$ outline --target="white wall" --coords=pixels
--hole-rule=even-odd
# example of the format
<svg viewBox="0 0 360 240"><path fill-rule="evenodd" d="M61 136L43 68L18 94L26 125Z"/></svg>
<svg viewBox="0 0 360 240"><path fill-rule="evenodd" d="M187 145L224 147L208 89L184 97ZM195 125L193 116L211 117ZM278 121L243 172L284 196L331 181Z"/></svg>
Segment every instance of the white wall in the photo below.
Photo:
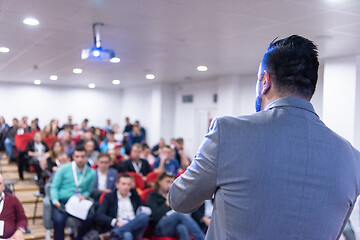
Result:
<svg viewBox="0 0 360 240"><path fill-rule="evenodd" d="M67 116L72 115L74 123L80 123L84 118L88 118L90 125L104 127L106 119L109 118L114 122L118 122L123 121L121 117L120 110L117 103L121 103L121 90L115 90L87 89L77 88L53 87L25 85L0 84L0 115L5 116L7 122L11 123L11 119L14 117L20 118L26 115L31 119L38 117L40 121L40 126L46 125L54 118L59 119L61 125L67 121Z"/></svg>

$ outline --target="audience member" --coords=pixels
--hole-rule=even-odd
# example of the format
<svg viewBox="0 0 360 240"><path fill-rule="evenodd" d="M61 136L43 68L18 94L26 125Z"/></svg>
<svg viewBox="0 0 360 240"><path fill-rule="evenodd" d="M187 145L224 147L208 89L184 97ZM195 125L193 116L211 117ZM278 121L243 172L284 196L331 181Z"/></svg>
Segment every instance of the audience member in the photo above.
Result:
<svg viewBox="0 0 360 240"><path fill-rule="evenodd" d="M41 130L42 137L43 139L51 137L55 137L56 136L55 132L54 134L51 128L51 125L45 125L42 131Z"/></svg>
<svg viewBox="0 0 360 240"><path fill-rule="evenodd" d="M94 150L99 151L100 151L99 145L97 140L93 137L93 134L91 128L90 128L86 131L85 131L81 137L81 139L77 141L76 145L84 145L85 141L90 140L92 140L94 143Z"/></svg>
<svg viewBox="0 0 360 240"><path fill-rule="evenodd" d="M21 121L22 121L20 125L20 128L21 126L24 130L24 132L31 132L31 129L29 125L28 124L28 118L29 117L25 116L23 117L22 117ZM17 133L20 134L24 134L22 133Z"/></svg>
<svg viewBox="0 0 360 240"><path fill-rule="evenodd" d="M32 120L30 126L31 131L35 131L40 130L40 127L38 126L36 121L34 120Z"/></svg>
<svg viewBox="0 0 360 240"><path fill-rule="evenodd" d="M64 148L64 150L69 156L73 153L75 148L75 144L72 140L70 131L64 130L64 131L61 138L61 142Z"/></svg>
<svg viewBox="0 0 360 240"><path fill-rule="evenodd" d="M140 158L145 159L147 160L151 167L152 167L155 161L155 157L151 154L151 151L149 147L146 143L143 143L142 146L142 151L140 157Z"/></svg>
<svg viewBox="0 0 360 240"><path fill-rule="evenodd" d="M128 137L128 141L127 141L129 146L131 146L136 143L144 143L145 141L145 135L140 131L140 127L136 125L133 125L132 130L129 134Z"/></svg>
<svg viewBox="0 0 360 240"><path fill-rule="evenodd" d="M82 123L81 125L81 129L83 132L87 130L88 128L88 123L90 121L86 118L85 118Z"/></svg>
<svg viewBox="0 0 360 240"><path fill-rule="evenodd" d="M106 152L110 149L114 149L116 141L115 142L114 132L111 130L107 132L107 138L100 144L100 148L101 152Z"/></svg>
<svg viewBox="0 0 360 240"><path fill-rule="evenodd" d="M140 158L141 150L141 145L138 143L137 143L132 146L131 154L131 158L125 161L125 164L124 168L125 172L135 172L143 176L143 179L146 180L146 175L153 170L151 168L147 160L143 159Z"/></svg>
<svg viewBox="0 0 360 240"><path fill-rule="evenodd" d="M64 210L64 206L68 200L73 195L80 195L80 202L88 197L89 197L94 185L96 172L86 165L85 149L81 146L79 146L75 149L73 157L74 161L63 165L55 174L53 180L50 192L50 195L53 206L52 207L52 219L54 223L54 240L64 240L65 238L64 234L65 222L69 215ZM78 234L77 239L81 239L91 228L91 217L89 213L87 220L83 221L78 230Z"/></svg>
<svg viewBox="0 0 360 240"><path fill-rule="evenodd" d="M121 132L118 124L116 123L115 123L112 128L112 130L114 133L114 135L115 141L119 142L119 143L123 141L124 136L122 132Z"/></svg>
<svg viewBox="0 0 360 240"><path fill-rule="evenodd" d="M83 145L85 149L87 162L88 165L91 166L96 163L98 159L99 153L98 151L94 150L94 144L93 140L89 139L91 140L86 140Z"/></svg>
<svg viewBox="0 0 360 240"><path fill-rule="evenodd" d="M171 158L173 150L172 150L170 146L166 145L160 149L160 157L155 160L154 167L154 171L159 172L169 171L173 173L175 175L177 175L180 168L180 166L177 160L172 158Z"/></svg>
<svg viewBox="0 0 360 240"><path fill-rule="evenodd" d="M119 173L123 173L124 171L125 162L123 156L118 156L119 151L120 153L119 147L115 147L115 149L112 149L108 150L108 154L109 154L111 160L110 167L115 169Z"/></svg>
<svg viewBox="0 0 360 240"><path fill-rule="evenodd" d="M71 132L71 136L74 138L76 138L82 136L86 130L81 129L83 128L80 129L78 124L76 123L72 125L74 126L73 127Z"/></svg>
<svg viewBox="0 0 360 240"><path fill-rule="evenodd" d="M153 155L155 158L159 157L159 153L160 147L161 149L164 145L165 147L165 141L162 137L159 141L159 143L153 147L151 151Z"/></svg>
<svg viewBox="0 0 360 240"><path fill-rule="evenodd" d="M4 142L10 127L9 126L5 121L5 118L2 116L0 116L0 150L1 152L4 148Z"/></svg>
<svg viewBox="0 0 360 240"><path fill-rule="evenodd" d="M21 135L22 135L26 132L30 132L31 130L30 128L24 120L23 119L19 121L18 128L16 134Z"/></svg>
<svg viewBox="0 0 360 240"><path fill-rule="evenodd" d="M0 173L0 238L5 239L24 240L25 238L24 234L27 228L27 219L23 207L17 197L11 194L4 192L5 188L4 180L2 175Z"/></svg>
<svg viewBox="0 0 360 240"><path fill-rule="evenodd" d="M100 239L119 239L130 240L134 239L139 240L141 239L147 227L149 220L149 216L138 211L141 204L140 198L135 189L131 189L132 178L128 175L124 174L119 176L116 182L116 190L104 196L104 199L97 212L96 221L101 227L102 232L110 231L100 235Z"/></svg>
<svg viewBox="0 0 360 240"><path fill-rule="evenodd" d="M134 126L130 123L129 117L126 117L125 119L125 123L126 123L125 127L123 131L124 135L127 135L128 133L132 131L132 127ZM125 134L126 132L127 134Z"/></svg>
<svg viewBox="0 0 360 240"><path fill-rule="evenodd" d="M104 129L107 133L109 130L113 130L113 126L111 122L111 119L106 119L106 127L105 125Z"/></svg>
<svg viewBox="0 0 360 240"><path fill-rule="evenodd" d="M135 121L133 126L137 126L140 130L141 133L144 138L145 141L146 139L146 132L144 128L140 125L140 121L138 120Z"/></svg>
<svg viewBox="0 0 360 240"><path fill-rule="evenodd" d="M30 165L34 166L38 181L43 178L42 177L42 168L40 167L40 163L41 159L43 159L45 154L50 150L44 141L42 141L42 136L41 132L35 132L33 137L33 141L29 142L27 146L26 151L27 158L24 159L28 159ZM24 171L22 166L20 170L20 166L18 171ZM21 172L19 176L23 176L23 173Z"/></svg>
<svg viewBox="0 0 360 240"><path fill-rule="evenodd" d="M190 160L187 155L184 149L184 142L183 138L177 138L175 142L175 146L174 150L175 152L175 157L178 161L182 169L186 169L190 164Z"/></svg>
<svg viewBox="0 0 360 240"><path fill-rule="evenodd" d="M115 190L115 184L117 176L117 172L114 168L110 168L110 157L108 153L100 153L97 160L96 178L95 182L91 195L95 200L99 200L98 199L103 192L109 193L110 192L114 190Z"/></svg>
<svg viewBox="0 0 360 240"><path fill-rule="evenodd" d="M51 133L51 135L57 135L60 131L61 130L59 126L59 121L56 119L54 119L50 121Z"/></svg>
<svg viewBox="0 0 360 240"><path fill-rule="evenodd" d="M188 215L176 212L170 208L167 198L169 190L175 178L172 172L164 172L159 175L155 185L155 189L149 196L147 200L147 205L151 208L152 212L151 218L151 222L154 228L155 235L160 237L163 236L177 237L181 240L191 240L190 235L192 235L194 240L203 240L205 236L201 229L194 220Z"/></svg>
<svg viewBox="0 0 360 240"><path fill-rule="evenodd" d="M213 208L213 200L205 200L205 201L199 209L192 213L192 216L199 225L203 232L206 233L210 224Z"/></svg>
<svg viewBox="0 0 360 240"><path fill-rule="evenodd" d="M61 129L63 130L64 129L72 129L73 125L72 121L72 117L70 114L67 119L68 119L66 124L63 125Z"/></svg>
<svg viewBox="0 0 360 240"><path fill-rule="evenodd" d="M40 161L40 165L42 169L48 173L49 176L52 172L56 171L60 164L58 159L60 154L64 153L64 149L62 144L60 140L54 140L52 143L52 144L49 151L44 155L44 159L46 159L46 161Z"/></svg>
<svg viewBox="0 0 360 240"><path fill-rule="evenodd" d="M98 143L100 143L104 140L104 136L101 129L99 128L95 128L94 136L95 140L97 140Z"/></svg>
<svg viewBox="0 0 360 240"><path fill-rule="evenodd" d="M17 118L13 118L12 122L12 126L9 129L6 136L4 144L5 146L5 150L9 158L9 161L15 161L15 156L13 156L13 149L15 146L15 136L17 132L18 128L18 122Z"/></svg>

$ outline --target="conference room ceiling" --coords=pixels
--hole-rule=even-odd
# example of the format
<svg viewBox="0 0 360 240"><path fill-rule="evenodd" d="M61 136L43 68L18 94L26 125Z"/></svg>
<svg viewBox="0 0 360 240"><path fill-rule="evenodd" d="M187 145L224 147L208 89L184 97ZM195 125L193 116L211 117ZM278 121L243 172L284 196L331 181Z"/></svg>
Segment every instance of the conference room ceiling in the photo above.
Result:
<svg viewBox="0 0 360 240"><path fill-rule="evenodd" d="M37 79L47 86L87 87L89 83L95 83L97 88L121 88L161 82L169 83L199 81L229 74L246 75L253 74L255 80L259 62L269 43L276 37L283 37L293 34L299 34L314 40L318 46L321 59L360 53L360 1L355 0L198 0L0 0L0 47L6 47L11 50L7 53L0 53L0 83L31 84ZM116 56L122 59L120 63L81 61L81 49L93 47L92 26L95 22L104 22L101 34L103 47L115 50ZM23 25L23 19L30 16L38 19L40 24L36 26ZM195 69L200 65L208 66L208 71L200 72ZM146 80L145 75L149 73L155 74L155 80ZM77 67L83 69L83 74L74 74L73 69ZM57 75L59 80L53 81L49 80L50 75ZM121 85L111 85L114 79L121 80Z"/></svg>

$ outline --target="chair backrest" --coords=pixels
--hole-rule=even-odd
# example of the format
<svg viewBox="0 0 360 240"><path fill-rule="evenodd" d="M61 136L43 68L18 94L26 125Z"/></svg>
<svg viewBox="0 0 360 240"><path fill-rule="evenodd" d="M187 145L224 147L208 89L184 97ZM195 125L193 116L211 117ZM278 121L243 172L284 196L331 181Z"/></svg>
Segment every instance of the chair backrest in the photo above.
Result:
<svg viewBox="0 0 360 240"><path fill-rule="evenodd" d="M147 199L150 194L154 189L152 188L148 188L144 190L143 191L140 196L141 200L145 205L147 200Z"/></svg>
<svg viewBox="0 0 360 240"><path fill-rule="evenodd" d="M125 172L129 175L133 176L135 181L136 188L140 188L142 191L145 187L145 183L143 179L140 175L135 172Z"/></svg>
<svg viewBox="0 0 360 240"><path fill-rule="evenodd" d="M16 148L23 152L25 151L27 146L29 142L33 140L33 132L25 132L25 133L20 135L16 134L15 137L15 144Z"/></svg>
<svg viewBox="0 0 360 240"><path fill-rule="evenodd" d="M53 141L58 140L58 137L56 136L46 136L43 140L46 144L48 147L49 148L51 148L51 144L52 146Z"/></svg>
<svg viewBox="0 0 360 240"><path fill-rule="evenodd" d="M147 177L147 182L150 183L155 183L159 174L159 172L157 172L153 171L153 172L148 173L146 177Z"/></svg>

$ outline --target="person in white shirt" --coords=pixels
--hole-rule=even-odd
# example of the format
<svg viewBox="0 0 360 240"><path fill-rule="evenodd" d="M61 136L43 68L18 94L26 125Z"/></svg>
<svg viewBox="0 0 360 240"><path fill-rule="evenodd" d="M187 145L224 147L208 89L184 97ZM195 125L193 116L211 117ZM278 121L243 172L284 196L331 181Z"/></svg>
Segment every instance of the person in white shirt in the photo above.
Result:
<svg viewBox="0 0 360 240"><path fill-rule="evenodd" d="M96 217L96 221L100 226L102 232L106 232L99 236L101 240L106 239L140 240L142 237L147 227L149 220L149 216L142 211L141 202L140 198L135 189L131 189L132 177L126 174L123 174L118 177L116 184L117 190L105 195L104 199L97 212Z"/></svg>

